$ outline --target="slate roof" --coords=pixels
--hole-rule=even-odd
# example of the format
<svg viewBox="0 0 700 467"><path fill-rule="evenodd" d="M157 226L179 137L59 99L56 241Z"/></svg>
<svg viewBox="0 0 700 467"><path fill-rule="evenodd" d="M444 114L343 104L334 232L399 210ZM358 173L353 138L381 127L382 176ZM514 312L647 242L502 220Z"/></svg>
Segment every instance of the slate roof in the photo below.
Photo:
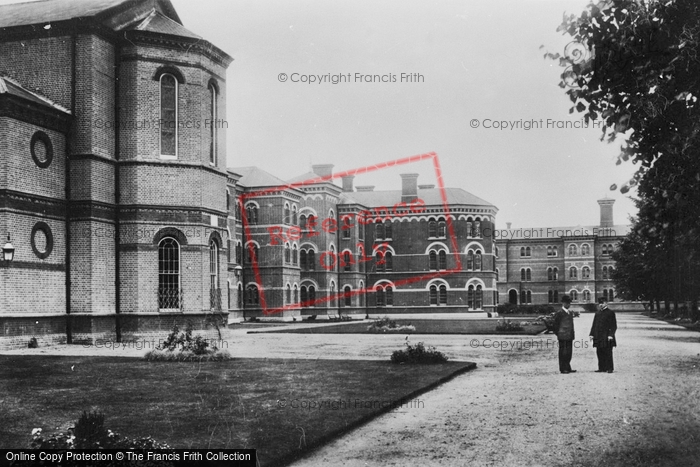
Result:
<svg viewBox="0 0 700 467"><path fill-rule="evenodd" d="M8 27L55 22L85 17L92 17L107 10L126 3L138 3L133 0L43 0L38 1L4 5L0 6L0 28Z"/></svg>
<svg viewBox="0 0 700 467"><path fill-rule="evenodd" d="M149 16L139 23L127 28L127 30L133 30L146 31L164 34L168 34L183 37L187 37L195 39L202 39L202 37L193 33L184 27L179 23L154 10Z"/></svg>
<svg viewBox="0 0 700 467"><path fill-rule="evenodd" d="M401 190L383 190L379 191L343 192L343 197L340 202L345 204L356 203L369 207L386 206L392 206L400 202L402 194ZM445 188L445 194L449 205L458 205L480 206L495 208L494 205L460 188ZM443 205L442 193L440 189L435 188L431 189L418 189L418 198L422 199L426 205Z"/></svg>
<svg viewBox="0 0 700 467"><path fill-rule="evenodd" d="M248 188L259 187L276 187L289 185L288 183L257 167L253 166L246 167L228 168L228 170L242 176L238 183L238 184Z"/></svg>
<svg viewBox="0 0 700 467"><path fill-rule="evenodd" d="M38 104L46 106L50 108L58 110L65 113L70 114L69 110L45 97L40 95L25 88L15 81L7 77L0 76L0 94L12 95L29 101Z"/></svg>

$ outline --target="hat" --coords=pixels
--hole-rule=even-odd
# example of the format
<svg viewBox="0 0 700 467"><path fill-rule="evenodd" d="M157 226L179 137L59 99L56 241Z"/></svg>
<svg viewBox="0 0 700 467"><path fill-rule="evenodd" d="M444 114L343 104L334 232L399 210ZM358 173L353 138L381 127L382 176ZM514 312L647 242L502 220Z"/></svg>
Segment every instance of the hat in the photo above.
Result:
<svg viewBox="0 0 700 467"><path fill-rule="evenodd" d="M607 303L608 302L607 298L603 297L599 297L598 299L598 303L601 304Z"/></svg>
<svg viewBox="0 0 700 467"><path fill-rule="evenodd" d="M570 296L568 295L564 295L561 297L561 301L562 303L571 304L572 301Z"/></svg>

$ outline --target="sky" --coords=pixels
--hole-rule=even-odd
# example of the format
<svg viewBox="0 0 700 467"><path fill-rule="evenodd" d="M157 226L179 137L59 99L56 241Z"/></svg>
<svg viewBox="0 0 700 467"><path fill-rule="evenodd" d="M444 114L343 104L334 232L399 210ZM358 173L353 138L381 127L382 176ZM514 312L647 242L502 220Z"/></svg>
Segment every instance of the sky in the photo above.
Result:
<svg viewBox="0 0 700 467"><path fill-rule="evenodd" d="M605 196L615 199L614 214L616 223L626 223L635 210L632 200L609 187L624 184L636 170L632 163L615 164L620 144L600 142L601 128L555 128L564 123L581 125L581 115L568 113L572 103L559 85L562 68L543 57L545 50L561 52L569 40L556 31L564 12L580 14L588 0L171 0L185 26L234 57L227 73L227 155L228 167L257 166L285 180L309 171L312 164L332 163L338 172L429 152L437 153L446 186L460 187L498 207L497 227L554 227L598 224L600 216L597 200ZM436 184L435 172L429 161L376 171L356 178L355 185L375 185L377 189L400 189L400 173L419 172L419 184ZM390 82L358 82L356 74L384 76ZM326 75L326 83L300 82L310 75ZM341 73L346 80L335 85L327 80ZM502 121L521 125L505 129L496 128ZM401 82L401 72L413 77L415 82ZM522 128L527 120L538 124L529 130Z"/></svg>

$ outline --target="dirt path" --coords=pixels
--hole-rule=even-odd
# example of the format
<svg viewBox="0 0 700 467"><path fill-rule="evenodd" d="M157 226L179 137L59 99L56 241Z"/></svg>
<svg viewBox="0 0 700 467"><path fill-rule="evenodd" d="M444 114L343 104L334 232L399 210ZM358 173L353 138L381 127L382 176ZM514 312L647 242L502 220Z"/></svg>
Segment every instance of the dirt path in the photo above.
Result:
<svg viewBox="0 0 700 467"><path fill-rule="evenodd" d="M661 465L676 466L700 465L700 334L638 315L618 313L618 347L615 353L616 373L596 373L595 351L586 339L592 320L590 313L576 320L578 342L571 365L578 373L563 376L558 371L555 346L549 344L551 336L505 340L512 349L493 349L493 336L478 336L478 348L471 349L462 341L441 340L437 347L479 363L478 368L420 397L423 404L420 408L396 410L348 434L297 462L293 466L352 466L461 465L496 466L527 465L558 466L562 465L601 466ZM539 349L533 342L543 342Z"/></svg>

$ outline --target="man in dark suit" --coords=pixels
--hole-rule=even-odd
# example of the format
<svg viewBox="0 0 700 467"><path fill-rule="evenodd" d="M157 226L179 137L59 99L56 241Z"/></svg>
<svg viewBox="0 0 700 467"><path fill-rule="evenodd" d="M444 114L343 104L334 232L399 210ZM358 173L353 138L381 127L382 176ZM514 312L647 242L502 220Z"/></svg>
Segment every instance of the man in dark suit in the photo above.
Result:
<svg viewBox="0 0 700 467"><path fill-rule="evenodd" d="M571 304L571 298L567 295L563 295L561 299L562 305L562 309L557 312L554 319L554 331L558 339L559 353L558 351L560 373L564 374L574 373L577 371L572 369L570 365L572 357L574 334L573 312L569 309Z"/></svg>
<svg viewBox="0 0 700 467"><path fill-rule="evenodd" d="M614 312L608 308L608 304L606 299L601 297L598 301L598 310L595 314L590 334L593 341L593 345L596 349L598 361L598 370L595 372L602 372L613 373L613 349L616 345L615 333L617 328L616 317Z"/></svg>

